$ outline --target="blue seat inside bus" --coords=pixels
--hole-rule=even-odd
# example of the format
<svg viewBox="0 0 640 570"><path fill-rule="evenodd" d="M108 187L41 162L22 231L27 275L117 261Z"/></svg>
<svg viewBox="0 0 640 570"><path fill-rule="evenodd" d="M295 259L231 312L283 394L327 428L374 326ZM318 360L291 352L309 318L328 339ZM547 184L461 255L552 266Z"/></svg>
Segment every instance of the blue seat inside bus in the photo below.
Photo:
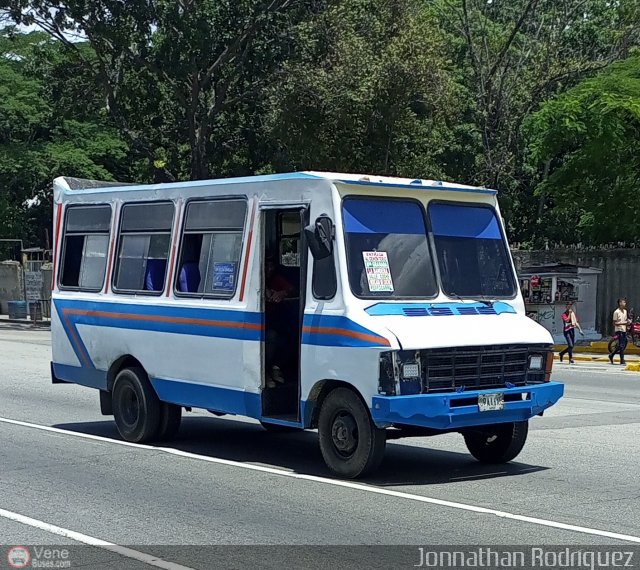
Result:
<svg viewBox="0 0 640 570"><path fill-rule="evenodd" d="M197 293L199 289L201 278L198 262L187 262L182 265L179 275L178 284L179 292Z"/></svg>
<svg viewBox="0 0 640 570"><path fill-rule="evenodd" d="M145 290L152 291L163 291L166 269L167 263L167 259L148 259L147 261L145 279Z"/></svg>

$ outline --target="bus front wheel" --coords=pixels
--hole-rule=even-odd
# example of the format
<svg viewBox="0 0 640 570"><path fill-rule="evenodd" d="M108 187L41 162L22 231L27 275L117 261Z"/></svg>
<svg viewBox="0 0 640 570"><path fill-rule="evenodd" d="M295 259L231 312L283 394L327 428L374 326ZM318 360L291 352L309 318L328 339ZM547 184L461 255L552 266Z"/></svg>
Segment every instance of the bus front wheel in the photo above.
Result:
<svg viewBox="0 0 640 570"><path fill-rule="evenodd" d="M364 476L377 468L383 458L386 442L386 430L377 428L373 422L367 408L360 398L352 390L345 388L336 388L328 394L322 403L319 415L318 426L320 449L326 464L332 472L341 477L354 478Z"/></svg>
<svg viewBox="0 0 640 570"><path fill-rule="evenodd" d="M116 378L113 390L113 412L116 425L119 432L123 439L130 442L140 443L152 440L157 436L160 427L161 413L161 404L149 382L143 369L136 367L132 367L121 370Z"/></svg>
<svg viewBox="0 0 640 570"><path fill-rule="evenodd" d="M497 464L509 462L519 455L526 441L528 433L528 421L490 425L464 433L465 442L470 454L482 463Z"/></svg>

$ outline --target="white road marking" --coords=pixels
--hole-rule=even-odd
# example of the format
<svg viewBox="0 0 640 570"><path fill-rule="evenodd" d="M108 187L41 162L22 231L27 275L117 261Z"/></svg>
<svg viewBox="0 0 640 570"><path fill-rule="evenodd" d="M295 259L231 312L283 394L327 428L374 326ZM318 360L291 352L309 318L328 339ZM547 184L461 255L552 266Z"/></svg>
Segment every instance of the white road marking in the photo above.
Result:
<svg viewBox="0 0 640 570"><path fill-rule="evenodd" d="M164 560L155 556L99 539L19 514L4 509L0 509L0 517L39 529L54 534L68 538L78 542L109 551L130 559L134 559L151 566L168 570L194 570L194 569Z"/></svg>
<svg viewBox="0 0 640 570"><path fill-rule="evenodd" d="M112 444L164 453L181 457L234 467L253 471L351 489L408 500L482 514L492 515L502 518L563 530L640 544L640 536L629 535L538 518L472 505L382 488L353 482L297 473L280 469L230 460L205 456L176 449L127 442L94 435L71 431L53 427L0 417L0 422L34 429Z"/></svg>

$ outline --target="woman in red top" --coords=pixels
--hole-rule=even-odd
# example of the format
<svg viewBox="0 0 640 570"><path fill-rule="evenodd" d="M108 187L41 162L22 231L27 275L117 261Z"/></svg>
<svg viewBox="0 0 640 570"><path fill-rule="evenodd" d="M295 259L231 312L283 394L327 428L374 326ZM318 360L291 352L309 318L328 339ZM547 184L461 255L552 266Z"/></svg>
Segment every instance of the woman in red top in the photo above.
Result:
<svg viewBox="0 0 640 570"><path fill-rule="evenodd" d="M573 350L575 343L575 331L576 327L584 337L584 334L579 323L571 302L568 302L565 310L562 315L563 325L563 333L567 343L567 348L560 352L559 356L561 363L565 354L569 353L569 360L570 364L574 364L573 355Z"/></svg>

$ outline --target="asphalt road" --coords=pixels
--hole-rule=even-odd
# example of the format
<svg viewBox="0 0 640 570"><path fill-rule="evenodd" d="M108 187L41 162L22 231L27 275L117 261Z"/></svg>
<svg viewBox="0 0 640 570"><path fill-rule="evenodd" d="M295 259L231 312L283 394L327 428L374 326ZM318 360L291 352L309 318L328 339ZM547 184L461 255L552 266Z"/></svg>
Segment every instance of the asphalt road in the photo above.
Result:
<svg viewBox="0 0 640 570"><path fill-rule="evenodd" d="M95 545L71 551L75 561L89 567L178 568L162 560L193 568L228 567L288 568L293 557L300 567L394 567L400 554L408 566L418 561L416 549L354 549L353 545L611 545L640 544L640 495L637 458L640 454L640 374L603 364L556 364L554 378L566 383L566 397L543 417L532 420L528 443L515 462L498 468L479 465L468 453L459 434L389 442L383 466L373 478L348 484L331 478L322 462L314 432L278 435L265 432L257 423L242 419L216 418L205 412L188 413L178 439L169 447L133 446L120 441L111 418L100 416L96 391L77 386L51 385L49 376L50 332L3 324L0 334L0 544ZM306 545L346 545L346 549L310 548ZM275 548L279 545L297 545L301 548ZM110 545L127 545L128 551Z"/></svg>

